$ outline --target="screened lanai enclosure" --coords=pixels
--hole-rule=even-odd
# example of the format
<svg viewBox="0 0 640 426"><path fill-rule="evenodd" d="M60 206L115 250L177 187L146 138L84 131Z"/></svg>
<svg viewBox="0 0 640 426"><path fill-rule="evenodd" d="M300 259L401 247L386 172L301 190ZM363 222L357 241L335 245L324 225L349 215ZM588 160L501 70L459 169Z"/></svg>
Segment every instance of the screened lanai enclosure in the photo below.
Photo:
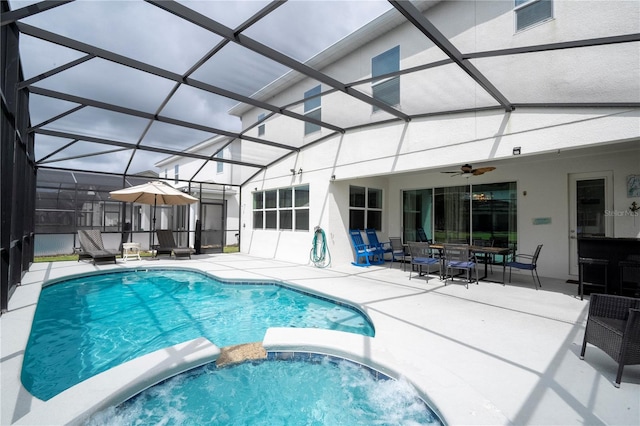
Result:
<svg viewBox="0 0 640 426"><path fill-rule="evenodd" d="M459 22L444 33L442 23L428 21L424 12L445 3L440 1L41 1L1 0L2 61L1 226L1 310L6 310L9 297L38 254L72 253L77 246L75 236L79 229L100 229L112 248L126 238L148 248L153 244L151 206L113 201L108 192L158 179L199 199L194 206L158 206L158 228L172 229L179 240L205 251L239 243L241 210L256 207L240 204L242 186L276 163L326 139L385 124L466 112L513 111L519 108L635 108L639 105L628 77L612 71L637 57L638 32L611 34L608 29L584 24L588 37L506 47L496 40L478 37L476 46L456 46L452 39L465 28L480 28L486 16L475 15L476 22ZM405 37L417 46L437 46L437 54L410 61L411 52L401 53L392 47L373 59L372 71L353 81L335 63L375 38L404 23L411 29ZM513 16L516 32L551 20L559 2L548 0L492 1L491 18ZM514 218L503 188L481 188L473 200L481 224L492 230L508 229ZM271 94L278 88L293 86L304 80L316 83L277 103ZM593 81L612 80L615 88L594 101L590 91L581 90ZM534 89L549 79L562 79L549 99ZM405 89L424 92L421 103L400 95L400 78ZM265 133L265 124L279 123L280 128L302 130ZM330 104L349 105L351 114L331 112ZM433 80L441 69L446 69L447 81ZM424 216L410 217L417 225L429 219ZM454 4L474 8L472 1ZM538 63L554 63L554 67L539 67ZM416 203L427 195L413 194ZM251 108L261 113L246 114Z"/></svg>
<svg viewBox="0 0 640 426"><path fill-rule="evenodd" d="M194 245L197 253L221 252L225 246L237 245L238 226L227 228L235 222L225 220L226 211L237 217L237 205L229 201L229 196L236 193L230 186L205 183L190 183L183 189L200 197L195 209L185 205L178 206L125 203L112 199L108 193L121 188L141 185L159 178L150 173L127 177L123 180L121 176L74 171L46 170L38 172L36 192L34 256L48 256L70 253L78 250L77 231L81 229L100 229L107 246L120 249L121 242L136 242L145 250L150 250L154 244L153 229L172 229L178 246ZM157 218L154 226L153 217Z"/></svg>

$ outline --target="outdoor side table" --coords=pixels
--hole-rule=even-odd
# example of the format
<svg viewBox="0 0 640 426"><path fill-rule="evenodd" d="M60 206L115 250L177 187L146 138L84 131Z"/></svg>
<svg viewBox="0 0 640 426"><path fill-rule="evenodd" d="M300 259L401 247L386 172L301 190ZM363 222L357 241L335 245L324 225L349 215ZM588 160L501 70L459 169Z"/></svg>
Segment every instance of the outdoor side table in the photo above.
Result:
<svg viewBox="0 0 640 426"><path fill-rule="evenodd" d="M123 243L123 261L126 261L125 262L130 258L136 258L137 256L137 260L141 260L140 254L140 250L141 246L140 243Z"/></svg>

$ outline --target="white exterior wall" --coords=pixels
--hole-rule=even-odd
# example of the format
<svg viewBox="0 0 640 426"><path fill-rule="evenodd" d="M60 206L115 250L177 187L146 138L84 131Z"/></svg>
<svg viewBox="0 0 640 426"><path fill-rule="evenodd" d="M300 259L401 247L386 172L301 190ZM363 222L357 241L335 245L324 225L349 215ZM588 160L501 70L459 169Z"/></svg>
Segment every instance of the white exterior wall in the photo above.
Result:
<svg viewBox="0 0 640 426"><path fill-rule="evenodd" d="M471 184L517 181L518 187L518 246L521 253L532 251L538 243L544 244L540 272L545 277L568 278L569 195L569 173L612 171L613 175L613 193L614 211L625 212L633 201L640 203L640 199L631 199L626 197L626 176L640 173L640 140L636 136L640 129L637 112L634 120L620 120L636 127L635 141L617 144L602 140L603 145L588 149L578 143L580 138L591 143L599 126L572 124L571 142L566 132L554 133L553 128L544 127L539 131L524 132L524 136L509 135L513 143L507 145L495 138L483 142L475 141L454 145L445 150L440 148L410 151L400 156L393 156L392 152L413 143L408 136L392 145L387 155L375 155L368 142L367 134L379 136L381 132L373 129L356 138L347 135L313 146L260 174L243 192L243 227L241 251L302 263L307 262L313 233L269 230L251 230L252 189L269 189L309 183L311 197L310 226L321 226L327 235L333 261L342 263L354 260L348 235L349 185L378 188L384 190L383 237L402 235L402 190L466 184L466 177L453 178L438 171L425 170L432 164L451 164L453 171L463 162L480 162L498 167L492 172L469 179ZM640 237L640 217L625 216L613 217L613 237ZM550 225L532 225L532 219L549 216L553 221ZM457 120L448 119L451 133L464 126L456 125ZM517 157L512 156L512 146L521 146L523 154ZM303 168L303 175L290 176L289 168ZM400 129L386 128L384 132L401 133ZM611 124L602 126L612 130L622 127ZM491 151L506 151L499 156ZM331 175L336 175L336 181L331 181ZM631 135L634 129L626 129Z"/></svg>
<svg viewBox="0 0 640 426"><path fill-rule="evenodd" d="M640 173L640 141L631 144L607 145L594 150L574 150L546 155L536 155L516 158L509 161L495 163L497 169L484 175L470 178L454 177L436 172L422 172L390 178L386 199L390 204L385 210L389 219L384 234L388 236L402 235L402 209L393 207L401 204L401 194L403 190L470 184L495 183L513 181L517 182L518 240L518 252L532 254L538 244L544 244L539 261L539 273L543 276L565 279L569 277L569 174L592 172L613 172L613 210L620 213L609 218L613 237L640 237L640 218L621 214L628 211L631 202L640 200L626 197L626 176ZM534 218L552 218L549 225L533 225Z"/></svg>
<svg viewBox="0 0 640 426"><path fill-rule="evenodd" d="M508 114L501 110L443 115L352 130L310 146L262 172L243 187L241 251L296 262L307 263L315 225L325 230L334 264L353 261L353 253L348 235L349 184L384 189L383 236L401 236L401 190L463 184L438 172L458 169L462 163L498 167L494 172L473 178L473 183L518 182L518 248L521 253L531 252L538 243L544 244L540 262L540 275L558 278L568 278L569 226L568 173L611 171L614 177L613 201L615 210L626 211L633 200L626 197L625 179L630 174L640 174L640 108L528 108L520 107ZM600 47L587 54L581 49L507 56L489 61L474 59L474 64L492 81L496 81L505 96L521 102L638 102L640 98L640 78L628 78L640 74L640 54L636 43ZM513 2L451 2L442 2L427 12L430 20L463 52L490 50L640 32L640 3L633 1L608 2L554 1L554 20L514 34ZM400 78L403 112L410 113L496 105L494 100L453 66L447 66ZM353 82L371 76L371 58L399 44L402 68L445 58L425 37L416 37L414 28L405 23L321 71L337 78ZM311 200L309 232L252 230L252 192L309 183ZM322 97L322 119L346 126L387 116L338 93ZM285 117L267 120L265 138L300 145L308 142L303 135L303 125ZM613 218L613 237L640 237L640 217L622 216ZM319 83L303 80L269 99L271 103L285 105ZM243 114L243 125L254 123L260 111L254 108ZM551 217L551 225L532 225L532 218ZM513 157L513 147L521 147L522 155ZM291 169L303 169L302 175L291 176ZM357 89L370 93L369 84ZM331 132L322 128L323 136Z"/></svg>

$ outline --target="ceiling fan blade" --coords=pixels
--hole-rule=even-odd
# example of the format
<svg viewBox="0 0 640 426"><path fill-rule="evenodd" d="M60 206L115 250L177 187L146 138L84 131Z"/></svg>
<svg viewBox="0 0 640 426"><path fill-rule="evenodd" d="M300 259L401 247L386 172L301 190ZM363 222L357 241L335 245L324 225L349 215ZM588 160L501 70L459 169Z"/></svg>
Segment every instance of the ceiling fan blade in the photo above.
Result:
<svg viewBox="0 0 640 426"><path fill-rule="evenodd" d="M481 168L475 169L472 171L473 175L481 175L487 172L488 172L492 171L496 169L495 167L485 167Z"/></svg>

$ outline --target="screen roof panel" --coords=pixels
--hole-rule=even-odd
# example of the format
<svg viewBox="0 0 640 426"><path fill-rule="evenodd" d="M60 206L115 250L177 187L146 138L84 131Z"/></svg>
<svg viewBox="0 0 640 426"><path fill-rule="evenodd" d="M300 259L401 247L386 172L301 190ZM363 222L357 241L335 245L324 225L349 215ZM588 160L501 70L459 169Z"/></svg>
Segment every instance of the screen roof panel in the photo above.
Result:
<svg viewBox="0 0 640 426"><path fill-rule="evenodd" d="M193 156L194 148L219 137L232 141L233 169L229 184L241 184L260 169L328 135L391 120L409 121L418 116L498 106L506 111L526 105L640 103L640 81L617 70L632 69L639 63L640 8L637 2L620 2L614 34L598 22L580 20L582 2L553 2L556 13L570 18L552 34L541 26L515 33L513 5L498 1L480 9L475 2L413 1L326 1L306 0L274 1L131 1L75 1L52 7L53 1L18 11L21 18L4 25L16 25L21 37L20 53L26 80L20 84L30 90L30 107L37 154L43 168L53 159L63 159L64 167L86 167L90 170L112 169L132 173L155 170L170 157L206 161L207 154ZM372 96L371 59L395 46L400 46L400 69L385 77L400 79L400 102L392 107L382 105ZM321 130L305 135L304 92L321 85ZM586 15L610 21L614 12L606 2L589 2L600 12ZM536 88L545 83L558 88L550 95L542 96ZM12 11L38 2L14 0L10 4ZM296 131L274 133L275 120ZM575 41L575 33L605 39ZM419 99L401 95L406 91L422 93ZM197 176L205 180L216 174L200 171ZM266 134L258 136L259 124L266 124ZM257 123L261 112L267 115L265 123ZM448 18L452 12L460 18L453 22ZM215 167L215 161L207 161L205 168ZM350 114L343 114L345 104L349 106Z"/></svg>
<svg viewBox="0 0 640 426"><path fill-rule="evenodd" d="M21 21L27 24L125 56L131 58L182 74L209 50L211 46L219 41L220 37L161 10L143 1L120 1L116 3L108 1L75 1L29 17Z"/></svg>
<svg viewBox="0 0 640 426"><path fill-rule="evenodd" d="M149 113L154 113L175 84L169 80L98 58L95 58L37 82L34 86L82 98L133 109Z"/></svg>
<svg viewBox="0 0 640 426"><path fill-rule="evenodd" d="M120 141L131 143L136 143L139 136L149 121L142 118L116 112L107 111L91 107L85 107L50 123L41 127L41 129L66 132L76 135L80 135Z"/></svg>
<svg viewBox="0 0 640 426"><path fill-rule="evenodd" d="M192 74L193 78L245 96L250 96L257 91L282 75L290 71L290 69L258 54L233 43L228 43L202 66Z"/></svg>
<svg viewBox="0 0 640 426"><path fill-rule="evenodd" d="M142 147L155 147L170 148L176 151L182 151L216 135L196 129L191 129L157 121L153 123L144 137L141 144Z"/></svg>
<svg viewBox="0 0 640 426"><path fill-rule="evenodd" d="M248 36L300 62L306 62L329 47L382 14L392 9L391 5L385 1L368 1L364 2L352 1L339 2L325 1L289 1L284 4L274 13L269 14L243 33Z"/></svg>

